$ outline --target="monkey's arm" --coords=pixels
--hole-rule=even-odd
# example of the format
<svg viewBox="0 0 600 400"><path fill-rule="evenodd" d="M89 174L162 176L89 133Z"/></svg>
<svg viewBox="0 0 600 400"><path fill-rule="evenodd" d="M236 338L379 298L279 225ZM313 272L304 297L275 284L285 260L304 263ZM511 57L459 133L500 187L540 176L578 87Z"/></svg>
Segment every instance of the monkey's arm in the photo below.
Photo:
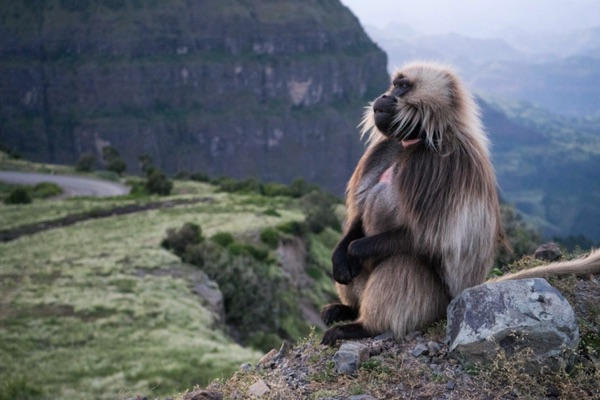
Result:
<svg viewBox="0 0 600 400"><path fill-rule="evenodd" d="M410 255L418 258L428 265L432 266L439 275L442 257L432 249L425 249L415 244L414 237L410 229L404 226L399 227L377 234L356 239L349 244L347 254L348 262L351 266L356 264L360 265L369 260L374 266L390 256L402 254Z"/></svg>
<svg viewBox="0 0 600 400"><path fill-rule="evenodd" d="M362 266L358 260L354 258L351 263L348 257L348 246L353 242L365 236L362 220L357 219L351 222L350 227L348 231L338 244L335 249L332 256L333 273L333 277L335 281L341 284L348 284L360 273Z"/></svg>

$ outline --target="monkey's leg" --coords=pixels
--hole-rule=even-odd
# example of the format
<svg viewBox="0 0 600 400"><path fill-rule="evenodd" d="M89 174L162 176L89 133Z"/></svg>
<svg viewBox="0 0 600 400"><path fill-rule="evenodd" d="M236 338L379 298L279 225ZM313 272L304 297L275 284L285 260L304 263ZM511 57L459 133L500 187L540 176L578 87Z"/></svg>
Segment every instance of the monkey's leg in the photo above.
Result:
<svg viewBox="0 0 600 400"><path fill-rule="evenodd" d="M371 332L367 331L364 326L360 323L352 323L343 325L336 326L331 328L326 331L320 344L329 345L334 345L338 340L353 339L360 339L373 336Z"/></svg>
<svg viewBox="0 0 600 400"><path fill-rule="evenodd" d="M435 271L415 257L395 256L384 261L374 269L362 294L359 312L359 317L356 322L361 323L365 330L376 334L392 330L398 339L414 329L420 329L445 315L446 308L450 300L439 277Z"/></svg>
<svg viewBox="0 0 600 400"><path fill-rule="evenodd" d="M358 318L358 310L350 306L344 304L338 303L335 303L324 306L321 311L321 317L327 326L331 326L333 323L341 321L353 321Z"/></svg>
<svg viewBox="0 0 600 400"><path fill-rule="evenodd" d="M349 263L348 252L348 248L349 244L358 239L364 237L364 231L362 221L359 218L351 223L348 231L336 247L332 256L332 271L334 280L339 283L346 285L350 283L361 271L362 265L355 260Z"/></svg>

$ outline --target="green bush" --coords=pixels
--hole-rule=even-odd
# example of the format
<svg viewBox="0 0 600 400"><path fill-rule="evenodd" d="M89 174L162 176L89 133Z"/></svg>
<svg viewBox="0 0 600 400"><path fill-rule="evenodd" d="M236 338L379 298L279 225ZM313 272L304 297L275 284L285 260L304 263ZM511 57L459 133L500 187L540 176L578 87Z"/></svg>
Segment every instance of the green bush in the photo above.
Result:
<svg viewBox="0 0 600 400"><path fill-rule="evenodd" d="M96 161L96 157L92 153L88 152L81 154L76 164L76 170L82 172L91 172Z"/></svg>
<svg viewBox="0 0 600 400"><path fill-rule="evenodd" d="M277 226L277 229L282 232L291 235L298 236L302 236L306 233L307 229L306 225L302 222L296 221L290 221L285 223L284 223Z"/></svg>
<svg viewBox="0 0 600 400"><path fill-rule="evenodd" d="M42 398L43 393L39 388L29 383L27 379L20 378L18 379L7 379L0 383L0 400L31 400L39 398Z"/></svg>
<svg viewBox="0 0 600 400"><path fill-rule="evenodd" d="M274 209L270 208L268 209L267 209L262 213L267 216L281 217L281 214Z"/></svg>
<svg viewBox="0 0 600 400"><path fill-rule="evenodd" d="M119 152L115 148L111 146L106 146L102 148L102 159L105 165L105 169L113 172L121 176L125 171L127 167L126 164L120 156Z"/></svg>
<svg viewBox="0 0 600 400"><path fill-rule="evenodd" d="M30 191L23 187L18 187L11 190L8 196L4 199L4 203L9 204L28 204L32 202L32 198L29 192Z"/></svg>
<svg viewBox="0 0 600 400"><path fill-rule="evenodd" d="M292 197L292 191L289 186L283 184L275 183L269 183L263 185L263 195L271 197L277 196L281 196Z"/></svg>
<svg viewBox="0 0 600 400"><path fill-rule="evenodd" d="M32 187L32 196L36 198L46 198L59 195L64 192L61 187L55 183L49 182L41 182Z"/></svg>
<svg viewBox="0 0 600 400"><path fill-rule="evenodd" d="M285 283L281 274L281 269L260 261L246 253L247 247L239 243L232 244L226 249L211 241L207 241L197 245L188 247L185 257L185 261L197 265L199 259L203 271L207 273L210 278L217 282L223 295L226 313L226 323L234 328L240 334L240 338L243 344L255 347L263 351L269 351L275 343L280 343L282 339L295 339L281 327L281 321L291 316L302 324L301 312L298 305L288 293L295 290L291 285ZM241 251L231 251L231 246ZM263 332L272 332L267 335Z"/></svg>
<svg viewBox="0 0 600 400"><path fill-rule="evenodd" d="M163 172L157 169L152 169L148 175L146 180L145 187L149 193L157 194L162 196L166 196L170 194L173 187L173 184L167 177Z"/></svg>
<svg viewBox="0 0 600 400"><path fill-rule="evenodd" d="M229 233L223 232L219 232L212 236L211 239L214 242L218 244L222 247L226 247L232 243L234 242L234 236Z"/></svg>
<svg viewBox="0 0 600 400"><path fill-rule="evenodd" d="M117 158L111 159L106 165L106 170L114 172L119 175L121 175L126 171L127 167L125 162L119 157Z"/></svg>
<svg viewBox="0 0 600 400"><path fill-rule="evenodd" d="M312 191L317 191L321 190L316 185L307 183L307 182L300 178L293 180L289 187L291 192L292 197L299 198Z"/></svg>
<svg viewBox="0 0 600 400"><path fill-rule="evenodd" d="M167 235L161 243L162 247L171 251L180 257L183 257L188 246L196 245L203 241L201 226L194 223L186 223L178 230L173 228L169 228L166 233Z"/></svg>
<svg viewBox="0 0 600 400"><path fill-rule="evenodd" d="M302 197L301 202L301 206L303 209L306 216L306 224L309 230L314 233L319 233L327 227L332 227L333 229L340 230L341 226L339 221L335 213L334 208L338 200L334 197L321 191L312 191Z"/></svg>
<svg viewBox="0 0 600 400"><path fill-rule="evenodd" d="M210 178L207 174L200 172L195 172L190 175L189 178L190 179L194 181L203 182L210 182Z"/></svg>
<svg viewBox="0 0 600 400"><path fill-rule="evenodd" d="M273 248L277 247L279 243L279 232L275 229L270 227L265 229L260 233L260 240L264 243Z"/></svg>
<svg viewBox="0 0 600 400"><path fill-rule="evenodd" d="M228 245L227 248L232 255L237 256L245 255L253 258L258 261L267 261L269 254L267 250L260 249L250 244L237 242L233 242Z"/></svg>
<svg viewBox="0 0 600 400"><path fill-rule="evenodd" d="M263 184L258 180L254 178L250 178L245 180L237 180L230 178L224 178L220 180L218 185L220 190L225 192L246 193L254 193L263 194Z"/></svg>

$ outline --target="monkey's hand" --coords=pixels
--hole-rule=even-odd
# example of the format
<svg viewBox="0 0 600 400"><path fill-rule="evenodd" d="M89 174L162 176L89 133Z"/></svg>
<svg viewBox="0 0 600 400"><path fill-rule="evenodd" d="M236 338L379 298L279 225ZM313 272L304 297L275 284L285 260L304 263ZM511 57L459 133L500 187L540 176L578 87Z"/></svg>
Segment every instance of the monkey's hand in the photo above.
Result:
<svg viewBox="0 0 600 400"><path fill-rule="evenodd" d="M348 248L342 243L339 244L334 251L332 256L333 272L333 277L336 282L346 285L350 283L354 277L355 277L361 272L362 267L359 263L357 266L356 262L350 262L348 255Z"/></svg>
<svg viewBox="0 0 600 400"><path fill-rule="evenodd" d="M369 260L370 256L368 252L369 249L364 246L368 244L367 238L363 238L352 241L349 245L347 251L347 260L350 270L354 277L360 273L365 262Z"/></svg>

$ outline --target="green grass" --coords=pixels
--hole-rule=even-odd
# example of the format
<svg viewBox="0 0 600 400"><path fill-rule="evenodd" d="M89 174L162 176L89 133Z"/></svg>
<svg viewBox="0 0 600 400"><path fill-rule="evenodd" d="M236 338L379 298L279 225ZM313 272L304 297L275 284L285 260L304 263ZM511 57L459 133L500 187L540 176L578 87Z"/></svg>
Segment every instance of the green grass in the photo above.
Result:
<svg viewBox="0 0 600 400"><path fill-rule="evenodd" d="M5 386L0 389L0 397L22 392L28 398L109 399L135 397L138 393L152 397L174 394L199 384L206 385L211 379L228 376L244 362L256 362L260 353L236 345L222 330L185 278L195 267L183 265L177 257L159 246L168 228L178 228L186 222L199 223L206 238L220 232L230 232L237 237L258 238L263 229L285 222L302 219L302 212L280 199L263 200L259 195L240 196L214 192L210 185L192 182L178 183L175 195L167 199L202 196L209 200L193 204L86 221L60 229L53 229L0 244L0 380ZM103 200L85 198L62 201L38 200L27 206L0 205L0 225L9 228L102 207L111 207L145 200L123 197ZM158 274L151 271L177 271L177 278L164 273ZM265 208L276 210L276 215L264 215Z"/></svg>

